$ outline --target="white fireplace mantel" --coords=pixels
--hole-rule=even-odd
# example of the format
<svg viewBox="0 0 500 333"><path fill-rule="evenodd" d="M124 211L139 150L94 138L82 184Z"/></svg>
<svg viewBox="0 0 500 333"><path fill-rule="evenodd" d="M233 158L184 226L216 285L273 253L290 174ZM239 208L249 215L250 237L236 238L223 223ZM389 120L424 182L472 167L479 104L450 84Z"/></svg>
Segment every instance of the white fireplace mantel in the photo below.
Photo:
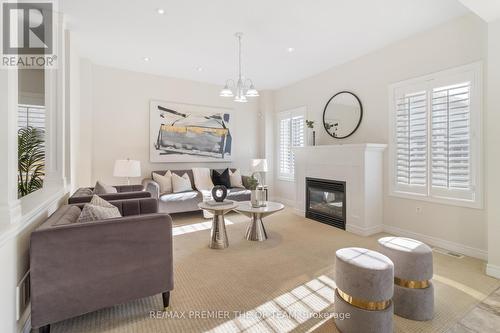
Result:
<svg viewBox="0 0 500 333"><path fill-rule="evenodd" d="M364 143L366 144L350 144L307 146L294 149L295 159L296 211L305 214L305 177L342 181L346 182L346 230L364 236L374 234L382 231L383 182L383 153L387 144Z"/></svg>

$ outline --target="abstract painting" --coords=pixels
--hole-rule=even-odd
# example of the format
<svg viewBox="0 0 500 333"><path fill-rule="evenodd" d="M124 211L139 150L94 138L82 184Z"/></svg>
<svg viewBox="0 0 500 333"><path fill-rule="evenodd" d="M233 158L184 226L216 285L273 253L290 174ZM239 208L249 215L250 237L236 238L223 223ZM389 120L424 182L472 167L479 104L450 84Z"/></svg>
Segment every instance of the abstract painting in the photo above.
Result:
<svg viewBox="0 0 500 333"><path fill-rule="evenodd" d="M212 162L231 161L233 138L231 130L231 109L158 101L150 101L150 162Z"/></svg>

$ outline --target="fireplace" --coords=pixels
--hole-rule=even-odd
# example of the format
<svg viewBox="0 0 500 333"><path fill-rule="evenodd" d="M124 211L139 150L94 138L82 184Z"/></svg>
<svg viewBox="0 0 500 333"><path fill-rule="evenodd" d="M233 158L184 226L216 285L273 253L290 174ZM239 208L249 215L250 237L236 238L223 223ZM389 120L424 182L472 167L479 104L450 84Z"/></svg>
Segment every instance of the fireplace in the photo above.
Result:
<svg viewBox="0 0 500 333"><path fill-rule="evenodd" d="M306 202L305 217L345 230L346 222L346 207L345 182L323 179L312 178L306 177Z"/></svg>

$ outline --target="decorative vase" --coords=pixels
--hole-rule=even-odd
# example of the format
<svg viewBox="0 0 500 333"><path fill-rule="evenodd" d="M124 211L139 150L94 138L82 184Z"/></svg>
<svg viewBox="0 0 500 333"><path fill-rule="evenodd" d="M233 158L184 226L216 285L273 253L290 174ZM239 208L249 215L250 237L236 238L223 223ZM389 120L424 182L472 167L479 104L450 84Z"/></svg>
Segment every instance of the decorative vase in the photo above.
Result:
<svg viewBox="0 0 500 333"><path fill-rule="evenodd" d="M315 146L315 131L313 129L309 129L308 134L308 144L311 146Z"/></svg>
<svg viewBox="0 0 500 333"><path fill-rule="evenodd" d="M251 190L251 206L255 208L260 207L258 195L259 195L258 191L255 189L253 190Z"/></svg>

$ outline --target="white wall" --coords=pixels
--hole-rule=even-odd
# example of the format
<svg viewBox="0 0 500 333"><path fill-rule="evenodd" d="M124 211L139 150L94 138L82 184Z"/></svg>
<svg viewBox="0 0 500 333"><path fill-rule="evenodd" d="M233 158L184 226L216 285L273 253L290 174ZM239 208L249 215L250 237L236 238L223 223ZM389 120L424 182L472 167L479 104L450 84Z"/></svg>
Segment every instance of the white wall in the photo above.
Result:
<svg viewBox="0 0 500 333"><path fill-rule="evenodd" d="M82 131L88 132L80 134L92 140L91 158L91 174L85 185L92 185L97 180L112 184L126 183L125 179L116 178L112 176L114 160L126 158L141 160L143 177L149 177L151 170L176 169L186 169L197 165L217 168L232 165L240 168L244 171L249 169L250 160L259 155L258 128L258 102L254 101L246 104L235 103L230 99L219 97L221 86L210 84L140 73L95 65L85 65L81 67L82 85L81 97L82 103L91 103L82 107L81 117L92 117L82 120ZM233 129L233 163L149 163L149 104L150 100L160 100L211 106L234 108ZM139 183L142 179L134 179L133 183ZM79 160L87 160L86 156ZM88 130L92 131L90 136Z"/></svg>
<svg viewBox="0 0 500 333"><path fill-rule="evenodd" d="M488 244L488 265L487 270L488 274L495 276L500 279L500 175L500 156L499 152L500 142L499 123L500 125L500 23L500 19L488 24L488 66L487 70L488 96L486 119L486 129L487 157L486 161L487 197Z"/></svg>
<svg viewBox="0 0 500 333"><path fill-rule="evenodd" d="M317 143L322 144L357 143L388 143L388 86L392 83L453 67L485 59L487 43L487 25L474 15L468 15L386 47L380 50L278 90L275 95L275 111L277 112L301 106L307 106L308 118L316 121ZM483 210L471 209L397 198L388 196L387 179L387 172L384 173L384 223L394 231L401 229L447 241L446 246L485 258L486 249L486 224ZM363 103L364 111L363 120L357 132L352 136L343 140L337 140L327 135L322 126L322 114L325 104L332 95L342 90L348 90L357 94ZM286 201L294 200L294 183L277 180L275 184L276 195ZM416 214L416 207L422 207L421 214ZM384 169L387 171L387 155L386 151ZM427 242L433 238L426 237Z"/></svg>

